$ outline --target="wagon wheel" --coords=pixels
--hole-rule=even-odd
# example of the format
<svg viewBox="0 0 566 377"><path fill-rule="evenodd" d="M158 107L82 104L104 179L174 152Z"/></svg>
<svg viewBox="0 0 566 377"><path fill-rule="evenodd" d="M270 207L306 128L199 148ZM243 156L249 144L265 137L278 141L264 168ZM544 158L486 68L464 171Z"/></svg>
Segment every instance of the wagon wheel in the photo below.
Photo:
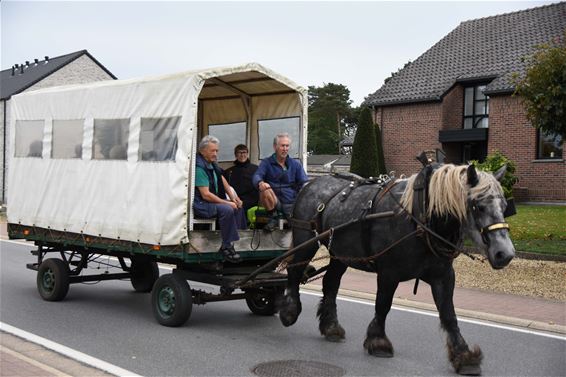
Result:
<svg viewBox="0 0 566 377"><path fill-rule="evenodd" d="M159 323L165 326L173 327L182 326L189 318L192 311L192 295L188 282L178 274L166 274L157 279L153 287L152 294L152 308L154 316Z"/></svg>
<svg viewBox="0 0 566 377"><path fill-rule="evenodd" d="M131 283L134 289L138 292L142 292L144 293L151 292L153 286L159 277L159 269L156 262L147 260L132 259L130 270L131 270Z"/></svg>
<svg viewBox="0 0 566 377"><path fill-rule="evenodd" d="M45 301L59 301L64 299L69 289L69 270L67 264L61 259L50 258L43 261L39 267L36 281L39 294Z"/></svg>
<svg viewBox="0 0 566 377"><path fill-rule="evenodd" d="M245 298L247 305L251 312L257 315L267 316L271 316L277 312L276 302L278 297L282 295L284 290L280 287L269 289L259 289L247 290L245 293Z"/></svg>

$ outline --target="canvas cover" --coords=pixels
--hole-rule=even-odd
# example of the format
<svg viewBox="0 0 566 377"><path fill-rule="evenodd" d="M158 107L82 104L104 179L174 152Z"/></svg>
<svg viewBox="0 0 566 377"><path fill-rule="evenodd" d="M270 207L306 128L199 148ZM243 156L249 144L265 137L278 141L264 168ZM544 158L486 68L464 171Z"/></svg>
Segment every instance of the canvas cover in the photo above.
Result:
<svg viewBox="0 0 566 377"><path fill-rule="evenodd" d="M17 95L12 100L11 138L10 143L11 156L8 186L7 222L150 244L172 245L188 242L191 215L190 210L194 185L194 162L199 134L197 130L198 120L213 117L231 119L230 111L242 114L241 106L236 106L233 99L226 99L231 89L213 83L215 77L252 96L249 124L267 114L278 116L298 115L302 118L301 161L306 162L307 91L284 77L258 64L251 64L187 72L151 78L100 82L84 85L49 88ZM124 141L122 147L104 151L100 135L109 131ZM81 140L76 146L53 142L63 134L74 140ZM175 146L168 138L159 136L160 130L173 130L176 135ZM153 141L172 153L157 150L147 152ZM257 137L249 128L248 137L252 144ZM205 112L199 108L199 98L203 106L216 110ZM148 128L154 130L153 136L146 137ZM43 134L36 132L43 127Z"/></svg>

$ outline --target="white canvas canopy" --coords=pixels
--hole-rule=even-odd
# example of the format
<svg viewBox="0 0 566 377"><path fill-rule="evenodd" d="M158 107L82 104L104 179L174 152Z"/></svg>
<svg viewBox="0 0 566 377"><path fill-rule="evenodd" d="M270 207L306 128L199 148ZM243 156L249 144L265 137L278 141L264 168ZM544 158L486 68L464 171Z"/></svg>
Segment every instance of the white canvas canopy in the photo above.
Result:
<svg viewBox="0 0 566 377"><path fill-rule="evenodd" d="M173 245L188 242L188 235L192 227L191 205L194 188L194 165L198 139L208 133L209 125L245 122L245 140L249 146L251 159L257 162L260 156L261 123L274 119L298 119L297 157L306 164L307 91L284 77L258 64L252 63L239 66L192 71L152 78L98 82L94 84L49 88L13 96L12 105L10 171L8 185L8 222L149 244ZM221 148L233 149L235 145L221 139Z"/></svg>

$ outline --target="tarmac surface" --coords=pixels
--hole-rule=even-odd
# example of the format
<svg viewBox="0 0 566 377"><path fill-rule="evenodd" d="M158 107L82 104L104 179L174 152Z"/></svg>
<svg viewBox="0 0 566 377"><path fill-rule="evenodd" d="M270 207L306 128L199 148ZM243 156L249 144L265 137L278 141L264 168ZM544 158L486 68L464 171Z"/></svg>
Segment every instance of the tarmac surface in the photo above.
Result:
<svg viewBox="0 0 566 377"><path fill-rule="evenodd" d="M566 336L566 302L490 292L473 289L455 288L454 300L457 314L459 318L470 318ZM43 342L31 336L22 336L7 325L0 324L0 377L17 376L97 376L124 375L110 368L100 368L100 364L88 361L73 354L64 355L53 350L48 341ZM376 289L376 275L355 270L349 269L343 277L340 292L341 296L374 301ZM394 300L394 306L437 312L429 287L425 282L420 282L417 294L413 295L414 280L399 285ZM320 292L322 280L316 280L302 287L307 291ZM0 223L0 238L7 239L6 224Z"/></svg>

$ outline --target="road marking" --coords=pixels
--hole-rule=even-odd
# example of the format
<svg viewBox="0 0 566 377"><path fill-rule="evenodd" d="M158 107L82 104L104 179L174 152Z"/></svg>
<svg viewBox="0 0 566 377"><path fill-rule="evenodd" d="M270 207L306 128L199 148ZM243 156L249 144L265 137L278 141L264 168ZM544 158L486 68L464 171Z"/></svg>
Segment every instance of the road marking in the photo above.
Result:
<svg viewBox="0 0 566 377"><path fill-rule="evenodd" d="M562 336L558 335L541 332L529 329L525 329L503 325L477 320L458 317L458 321L461 322L474 324L523 333L541 336L566 341L566 336ZM392 309L407 312L429 316L438 318L438 313L415 309L406 308L395 305L392 305ZM375 303L368 301L338 296L337 299L343 301L357 303L374 307ZM308 292L301 289L301 293L318 297L322 297L322 294L317 292Z"/></svg>
<svg viewBox="0 0 566 377"><path fill-rule="evenodd" d="M30 240L29 242L23 241L16 241L8 239L2 238L0 238L1 241L4 242L21 245L24 246L35 246Z"/></svg>
<svg viewBox="0 0 566 377"><path fill-rule="evenodd" d="M141 376L127 370L114 365L81 352L39 336L7 324L3 322L0 322L0 330L4 331L29 341L43 346L58 353L93 367L117 376L124 376L141 377Z"/></svg>

